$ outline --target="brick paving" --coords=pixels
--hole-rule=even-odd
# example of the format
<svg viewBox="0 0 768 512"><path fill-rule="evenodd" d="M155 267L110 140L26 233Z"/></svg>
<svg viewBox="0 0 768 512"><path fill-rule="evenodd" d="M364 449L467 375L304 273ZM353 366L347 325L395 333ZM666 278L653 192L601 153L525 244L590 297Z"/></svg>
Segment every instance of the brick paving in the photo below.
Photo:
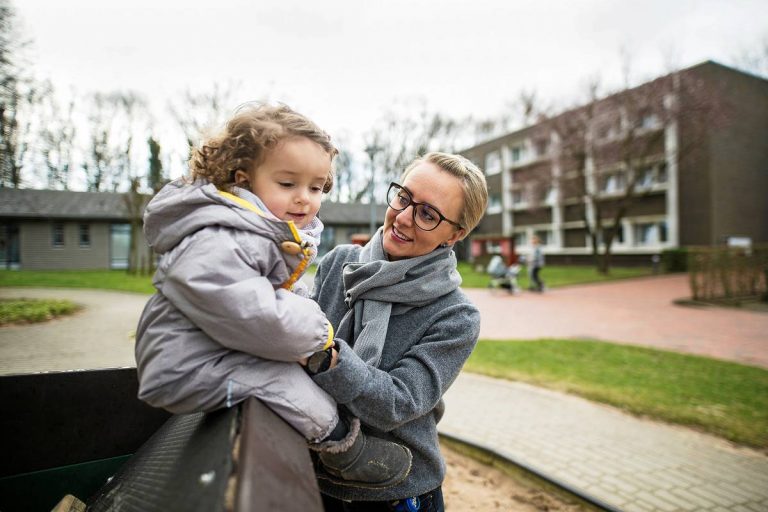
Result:
<svg viewBox="0 0 768 512"><path fill-rule="evenodd" d="M768 511L768 456L757 451L735 446L721 439L684 428L641 419L609 407L576 397L520 383L500 380L463 372L445 396L446 412L439 426L441 432L487 449L524 466L529 467L614 509L630 512L663 511L667 512L688 511L745 510Z"/></svg>
<svg viewBox="0 0 768 512"><path fill-rule="evenodd" d="M550 290L542 294L527 292L517 295L510 295L503 291L491 291L483 289L469 289L465 290L482 312L481 339L534 339L544 337L573 338L587 338L646 346L713 357L768 368L768 313L763 313L722 308L681 306L673 304L673 300L689 296L688 281L686 274L622 280L609 283L573 286Z"/></svg>
<svg viewBox="0 0 768 512"><path fill-rule="evenodd" d="M463 373L446 395L447 412L439 427L442 432L483 447L543 473L615 509L631 512L721 510L768 511L768 457L762 453L733 445L718 438L683 428L641 419L580 398L527 385ZM715 308L697 309L672 305L671 300L686 296L685 278L678 275L558 289L541 295L529 293L513 296L485 290L466 290L482 311L481 337L492 339L556 337L583 337L630 343L710 356L768 367L768 315ZM0 297L64 297L86 305L86 309L77 315L40 325L0 327L0 374L19 372L133 365L133 331L147 296L91 290L46 290L0 288Z"/></svg>

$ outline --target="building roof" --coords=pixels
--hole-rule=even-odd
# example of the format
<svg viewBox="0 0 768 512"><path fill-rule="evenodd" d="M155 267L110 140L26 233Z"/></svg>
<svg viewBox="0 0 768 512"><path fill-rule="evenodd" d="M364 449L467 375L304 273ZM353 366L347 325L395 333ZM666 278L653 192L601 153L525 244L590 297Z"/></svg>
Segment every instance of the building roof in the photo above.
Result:
<svg viewBox="0 0 768 512"><path fill-rule="evenodd" d="M115 220L128 220L129 217L123 194L107 192L83 192L52 190L0 188L0 217L62 219L92 219Z"/></svg>
<svg viewBox="0 0 768 512"><path fill-rule="evenodd" d="M368 226L370 222L371 214L370 204L352 203L323 202L318 217L327 225L351 225ZM386 205L378 204L375 207L375 222L377 226L383 222L386 209Z"/></svg>
<svg viewBox="0 0 768 512"><path fill-rule="evenodd" d="M520 138L523 138L538 127L544 124L548 121L569 115L584 108L589 103L568 109L553 115L550 119L535 122L527 126L496 136L459 151L460 154L477 151L483 151L489 149L495 149L501 143ZM676 74L695 74L702 70L711 69L721 72L734 74L752 78L764 83L768 83L768 79L761 76L725 65L719 63L711 60L708 60L652 79L630 88L632 90L639 89L654 81L666 79ZM607 95L596 100L597 104L605 101L612 97L619 96L626 93L628 91L619 91Z"/></svg>

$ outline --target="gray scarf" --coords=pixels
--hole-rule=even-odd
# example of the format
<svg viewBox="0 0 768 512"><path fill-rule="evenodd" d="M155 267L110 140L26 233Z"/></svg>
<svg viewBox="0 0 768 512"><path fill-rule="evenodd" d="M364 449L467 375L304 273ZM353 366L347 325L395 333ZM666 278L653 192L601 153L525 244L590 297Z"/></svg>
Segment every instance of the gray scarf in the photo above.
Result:
<svg viewBox="0 0 768 512"><path fill-rule="evenodd" d="M451 247L440 247L426 255L395 261L388 261L382 245L382 227L360 253L360 261L347 263L343 269L343 282L345 290L345 302L349 310L340 322L338 336L353 344L354 350L366 363L378 367L387 333L390 317L402 314L415 307L423 306L456 289L461 283L461 278L456 268L456 259Z"/></svg>

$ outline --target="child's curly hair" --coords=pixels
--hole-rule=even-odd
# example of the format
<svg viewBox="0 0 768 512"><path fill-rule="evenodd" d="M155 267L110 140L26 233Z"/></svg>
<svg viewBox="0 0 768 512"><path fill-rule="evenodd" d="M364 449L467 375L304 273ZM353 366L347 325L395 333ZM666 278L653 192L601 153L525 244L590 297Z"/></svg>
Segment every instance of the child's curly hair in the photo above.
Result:
<svg viewBox="0 0 768 512"><path fill-rule="evenodd" d="M338 149L332 144L330 136L313 122L284 104L272 105L254 102L242 105L219 133L205 140L198 146L192 149L189 165L192 179L205 178L221 190L231 190L234 185L234 175L237 170L248 172L255 166L260 164L268 152L284 139L295 136L305 137L321 146L333 159L338 153ZM333 185L334 178L332 167L323 188L324 193L329 192Z"/></svg>

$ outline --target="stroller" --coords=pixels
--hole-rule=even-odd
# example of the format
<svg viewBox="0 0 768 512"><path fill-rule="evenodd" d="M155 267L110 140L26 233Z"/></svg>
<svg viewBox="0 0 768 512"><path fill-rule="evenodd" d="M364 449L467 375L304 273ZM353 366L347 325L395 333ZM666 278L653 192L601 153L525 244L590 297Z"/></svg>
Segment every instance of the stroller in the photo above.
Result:
<svg viewBox="0 0 768 512"><path fill-rule="evenodd" d="M505 289L511 294L517 293L520 289L517 279L522 267L518 264L506 266L501 255L494 255L491 259L485 271L492 277L487 287Z"/></svg>

